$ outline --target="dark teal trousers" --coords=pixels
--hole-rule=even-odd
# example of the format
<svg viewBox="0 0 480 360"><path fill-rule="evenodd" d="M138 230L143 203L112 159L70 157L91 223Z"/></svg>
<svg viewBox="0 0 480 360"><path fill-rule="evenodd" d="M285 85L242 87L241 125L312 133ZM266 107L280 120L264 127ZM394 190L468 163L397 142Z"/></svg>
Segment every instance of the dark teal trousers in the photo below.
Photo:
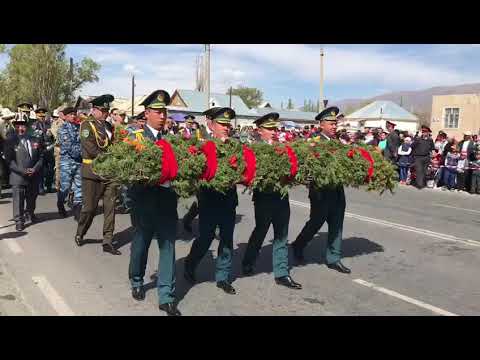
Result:
<svg viewBox="0 0 480 360"><path fill-rule="evenodd" d="M341 251L343 227L346 203L344 191L343 187L332 189L315 190L312 186L309 191L310 205L310 217L295 241L291 244L299 249L304 249L314 236L320 229L326 221L328 225L328 233L326 255L326 264L332 264L341 260Z"/></svg>
<svg viewBox="0 0 480 360"><path fill-rule="evenodd" d="M274 277L276 278L289 275L288 264L288 233L290 214L290 208L288 195L282 199L280 193L265 193L255 192L253 198L254 202L255 222L255 227L249 239L244 257L242 262L243 266L254 266L257 259L270 225L273 225L274 235L272 250L272 261Z"/></svg>

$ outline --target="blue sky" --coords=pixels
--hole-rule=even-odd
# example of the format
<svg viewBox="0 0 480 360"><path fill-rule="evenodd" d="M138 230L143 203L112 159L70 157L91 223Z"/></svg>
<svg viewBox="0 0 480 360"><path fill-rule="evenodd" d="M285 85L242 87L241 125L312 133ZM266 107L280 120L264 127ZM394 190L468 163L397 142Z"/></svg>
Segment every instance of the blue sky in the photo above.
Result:
<svg viewBox="0 0 480 360"><path fill-rule="evenodd" d="M345 98L366 98L390 91L423 89L435 86L480 82L480 45L430 45L426 44L404 45L347 45L257 44L212 44L211 65L211 91L224 93L230 86L244 85L262 89L266 100L277 106L291 98L296 106L302 106L304 98L317 99L319 92L319 50L322 45L325 52L325 96L331 103ZM85 56L91 57L102 65L99 82L85 86L80 93L87 95L97 95L103 93L111 93L117 97L129 97L131 93L130 76L133 70L136 76L136 94L141 95L161 88L171 91L176 88L193 89L195 85L195 57L203 52L203 45L197 44L164 45L160 44L131 45L123 44L93 44L89 45L68 45L67 54L77 60Z"/></svg>

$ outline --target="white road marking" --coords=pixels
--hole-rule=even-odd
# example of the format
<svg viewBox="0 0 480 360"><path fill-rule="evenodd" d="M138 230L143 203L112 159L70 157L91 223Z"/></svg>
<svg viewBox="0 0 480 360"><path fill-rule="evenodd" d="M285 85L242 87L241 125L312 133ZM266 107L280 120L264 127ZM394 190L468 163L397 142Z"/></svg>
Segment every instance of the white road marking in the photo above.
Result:
<svg viewBox="0 0 480 360"><path fill-rule="evenodd" d="M3 240L12 253L16 255L23 253L23 249L21 247L15 239L7 239Z"/></svg>
<svg viewBox="0 0 480 360"><path fill-rule="evenodd" d="M443 207L456 209L459 210L471 212L475 213L479 213L480 215L480 211L476 210L463 208L457 207L452 206L438 203L433 203L432 205Z"/></svg>
<svg viewBox="0 0 480 360"><path fill-rule="evenodd" d="M75 315L71 308L68 306L64 300L53 287L47 279L43 276L33 276L32 279L33 281L38 287L50 304L59 315L64 316L73 316Z"/></svg>
<svg viewBox="0 0 480 360"><path fill-rule="evenodd" d="M457 242L468 245L480 247L480 241L461 238L451 235L435 232L429 230L423 229L401 224L391 222L384 220L373 218L368 217L352 213L346 212L344 216L351 218L362 221L373 223L387 227L391 227L402 230L417 233L423 235L441 239L450 241ZM306 203L300 202L294 200L290 200L290 203L293 205L310 208L310 205Z"/></svg>
<svg viewBox="0 0 480 360"><path fill-rule="evenodd" d="M402 300L404 301L418 306L431 311L439 315L448 316L460 316L457 314L455 314L442 309L423 302L401 294L391 290L381 287L369 282L365 281L361 279L354 279L353 282L373 289L383 293Z"/></svg>

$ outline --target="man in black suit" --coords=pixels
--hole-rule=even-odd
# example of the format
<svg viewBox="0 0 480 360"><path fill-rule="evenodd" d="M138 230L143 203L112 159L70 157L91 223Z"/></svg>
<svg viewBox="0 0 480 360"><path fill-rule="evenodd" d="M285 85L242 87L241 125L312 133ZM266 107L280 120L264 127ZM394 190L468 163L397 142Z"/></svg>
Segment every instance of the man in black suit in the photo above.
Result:
<svg viewBox="0 0 480 360"><path fill-rule="evenodd" d="M464 139L460 142L458 146L459 152L463 155L465 155L468 162L477 160L475 155L476 147L474 142L472 139L472 133L469 131L464 131ZM469 169L465 171L465 187L466 191L470 191L471 188L472 170Z"/></svg>
<svg viewBox="0 0 480 360"><path fill-rule="evenodd" d="M19 113L13 122L15 133L8 137L6 141L4 150L5 158L10 170L10 174L9 181L12 186L13 208L13 216L16 223L16 230L21 232L24 228L24 222L29 220L34 224L37 220L34 214L43 163L43 155L40 142L35 138L27 134L27 127L28 119L25 114ZM26 212L24 211L25 206L26 201Z"/></svg>
<svg viewBox="0 0 480 360"><path fill-rule="evenodd" d="M387 137L387 141L386 146L384 152L384 158L392 163L396 163L398 155L398 151L400 144L400 138L395 128L396 124L390 121L386 121L386 126L389 133Z"/></svg>

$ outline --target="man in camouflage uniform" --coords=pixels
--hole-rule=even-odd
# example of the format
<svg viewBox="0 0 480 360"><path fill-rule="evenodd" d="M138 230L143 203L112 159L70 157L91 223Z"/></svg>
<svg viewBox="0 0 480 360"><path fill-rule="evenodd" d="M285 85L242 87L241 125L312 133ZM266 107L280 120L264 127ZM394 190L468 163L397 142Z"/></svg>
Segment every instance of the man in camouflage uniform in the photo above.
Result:
<svg viewBox="0 0 480 360"><path fill-rule="evenodd" d="M63 112L66 122L59 128L57 136L57 142L60 148L60 160L59 164L60 172L60 188L57 197L57 205L59 213L63 218L67 216L64 204L69 192L71 188L74 195L72 210L75 220L78 220L82 203L81 180L81 165L82 161L81 152L80 135L79 130L80 124L77 119L74 107L67 107Z"/></svg>
<svg viewBox="0 0 480 360"><path fill-rule="evenodd" d="M43 108L36 108L35 113L37 120L33 123L32 128L36 137L38 138L42 145L44 152L44 160L39 187L39 195L45 195L45 189L47 193L51 193L54 174L54 156L53 152L54 144L54 137L51 131L51 125L50 121L46 119L47 109Z"/></svg>
<svg viewBox="0 0 480 360"><path fill-rule="evenodd" d="M55 186L58 192L60 189L60 146L57 141L58 137L58 131L65 121L63 112L55 110L52 115L53 120L52 124L51 129L52 134L56 140L54 149L55 169Z"/></svg>

